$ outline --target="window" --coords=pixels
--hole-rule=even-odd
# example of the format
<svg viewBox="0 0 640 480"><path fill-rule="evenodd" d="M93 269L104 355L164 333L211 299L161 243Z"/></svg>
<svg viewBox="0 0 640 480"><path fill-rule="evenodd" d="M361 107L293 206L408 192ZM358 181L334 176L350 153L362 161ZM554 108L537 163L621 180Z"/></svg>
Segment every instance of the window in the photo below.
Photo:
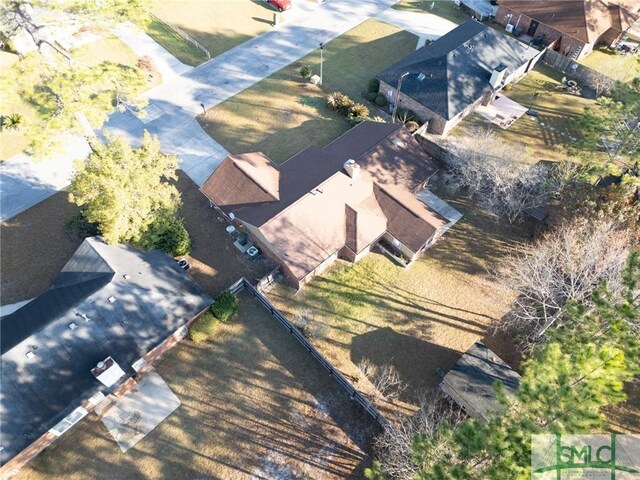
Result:
<svg viewBox="0 0 640 480"><path fill-rule="evenodd" d="M70 429L74 425L77 423L88 414L88 411L82 407L78 407L66 417L61 421L49 430L49 432L57 436L60 436Z"/></svg>

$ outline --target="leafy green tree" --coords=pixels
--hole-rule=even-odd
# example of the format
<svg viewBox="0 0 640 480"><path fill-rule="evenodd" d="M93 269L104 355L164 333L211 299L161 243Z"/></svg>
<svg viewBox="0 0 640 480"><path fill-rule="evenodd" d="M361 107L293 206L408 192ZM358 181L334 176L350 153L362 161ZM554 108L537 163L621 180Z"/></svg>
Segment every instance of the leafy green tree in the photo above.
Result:
<svg viewBox="0 0 640 480"><path fill-rule="evenodd" d="M63 61L47 61L39 54L33 53L26 56L13 66L13 77L22 79L17 86L18 94L37 109L41 120L30 124L27 133L32 140L31 147L38 153L43 153L56 146L56 140L61 133L71 133L91 135L82 125L85 118L89 127L96 129L101 127L116 107L133 106L139 108L145 105L139 96L146 86L147 82L146 76L139 68L108 62L104 62L91 66Z"/></svg>
<svg viewBox="0 0 640 480"><path fill-rule="evenodd" d="M174 211L169 211L165 210L158 213L155 220L149 226L140 239L138 244L143 247L149 249L157 248L173 256L183 256L189 253L191 246L190 237L182 219L177 217Z"/></svg>
<svg viewBox="0 0 640 480"><path fill-rule="evenodd" d="M91 129L100 128L114 108L142 108L146 101L139 96L148 83L147 76L135 65L124 65L106 61L93 65L88 65L77 60L72 52L66 50L46 33L50 24L36 25L30 13L27 2L20 0L9 0L0 5L0 20L2 37L9 39L20 32L29 34L39 51L26 55L0 77L0 95L4 96L16 94L35 107L41 120L29 123L25 135L32 139L31 145L32 153L40 156L56 147L61 134L73 133L91 136ZM130 19L144 19L149 11L149 0L104 0L99 2L90 0L63 0L55 2L36 1L34 5L60 11L64 14L72 14L79 23L85 22L95 28L108 29L118 22Z"/></svg>
<svg viewBox="0 0 640 480"><path fill-rule="evenodd" d="M97 143L92 146L93 152L85 162L78 162L77 171L69 189L71 201L80 206L88 222L97 224L100 232L108 243L126 242L137 243L155 222L167 215L174 215L181 204L180 195L177 189L169 182L177 179L178 160L174 157L165 155L161 152L158 140L145 132L141 146L135 149L122 139L115 139L106 144Z"/></svg>
<svg viewBox="0 0 640 480"><path fill-rule="evenodd" d="M585 108L584 113L574 121L574 125L578 131L581 138L578 144L579 150L578 154L586 160L586 164L591 167L592 171L602 176L610 174L620 175L624 174L626 182L635 185L640 185L640 78L636 78L633 82L626 84L618 82L608 96L600 97L595 108L590 106ZM594 161L592 153L603 149L607 152L609 159L605 165L598 164Z"/></svg>

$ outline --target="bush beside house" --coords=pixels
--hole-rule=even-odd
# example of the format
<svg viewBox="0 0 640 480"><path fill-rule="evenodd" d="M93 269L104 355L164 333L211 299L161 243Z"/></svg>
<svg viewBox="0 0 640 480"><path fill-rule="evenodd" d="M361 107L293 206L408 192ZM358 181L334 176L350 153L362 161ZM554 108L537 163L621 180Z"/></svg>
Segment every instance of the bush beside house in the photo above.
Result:
<svg viewBox="0 0 640 480"><path fill-rule="evenodd" d="M237 298L233 293L226 291L216 298L211 307L211 313L218 319L225 322L231 319L236 312L238 307L238 302Z"/></svg>

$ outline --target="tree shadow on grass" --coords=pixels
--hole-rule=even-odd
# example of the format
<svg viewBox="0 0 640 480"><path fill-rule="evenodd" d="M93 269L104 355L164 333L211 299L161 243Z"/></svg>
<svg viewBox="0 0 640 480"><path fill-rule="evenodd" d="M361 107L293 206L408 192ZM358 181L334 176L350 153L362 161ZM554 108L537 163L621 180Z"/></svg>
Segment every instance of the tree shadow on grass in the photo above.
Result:
<svg viewBox="0 0 640 480"><path fill-rule="evenodd" d="M415 401L418 393L425 389L432 389L438 386L440 378L436 372L438 368L446 372L460 359L461 353L445 347L410 336L399 333L389 327L378 329L353 337L350 352L351 361L357 366L363 359L367 359L379 367L389 364L396 368L403 382L406 382L409 386L400 396L401 400L407 402Z"/></svg>

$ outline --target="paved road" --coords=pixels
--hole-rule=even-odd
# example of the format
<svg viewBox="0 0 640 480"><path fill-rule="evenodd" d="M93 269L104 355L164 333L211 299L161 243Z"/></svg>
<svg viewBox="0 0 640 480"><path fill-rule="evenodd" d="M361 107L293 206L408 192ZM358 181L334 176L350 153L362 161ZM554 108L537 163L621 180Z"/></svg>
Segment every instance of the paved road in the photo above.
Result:
<svg viewBox="0 0 640 480"><path fill-rule="evenodd" d="M229 153L204 132L194 118L205 109L212 108L316 49L320 42L327 42L390 7L397 0L331 0L313 10L313 15L297 15L271 30L236 47L148 92L149 102L146 118L141 119L130 113L112 115L107 125L108 130L125 136L134 144L145 129L158 135L164 151L180 156L182 169L200 186Z"/></svg>
<svg viewBox="0 0 640 480"><path fill-rule="evenodd" d="M380 21L391 24L403 29L411 32L420 37L422 46L425 40L436 40L456 27L456 23L430 13L417 13L389 8L379 14L375 18Z"/></svg>
<svg viewBox="0 0 640 480"><path fill-rule="evenodd" d="M105 127L110 132L123 135L136 145L145 129L158 135L164 152L180 156L182 168L198 185L202 184L225 157L229 153L201 129L194 117L202 111L201 104L210 109L317 48L319 42L327 42L388 8L399 0L328 0L317 7L309 3L297 12L293 10L287 20L273 29L226 52L195 68L187 70L148 92L149 104L146 117L142 119L131 113L113 113ZM3 221L43 200L68 184L72 156L64 155L50 163L49 168L41 168L45 164L31 166L23 156L0 164L0 208ZM139 54L157 53L157 43L138 38L125 28L119 35ZM167 71L178 68L174 62L163 62L163 68Z"/></svg>
<svg viewBox="0 0 640 480"><path fill-rule="evenodd" d="M4 221L33 206L66 187L72 178L74 161L86 158L90 151L89 145L83 137L73 136L64 141L64 149L59 153L41 160L35 161L26 154L19 154L8 161L0 163L0 221Z"/></svg>

